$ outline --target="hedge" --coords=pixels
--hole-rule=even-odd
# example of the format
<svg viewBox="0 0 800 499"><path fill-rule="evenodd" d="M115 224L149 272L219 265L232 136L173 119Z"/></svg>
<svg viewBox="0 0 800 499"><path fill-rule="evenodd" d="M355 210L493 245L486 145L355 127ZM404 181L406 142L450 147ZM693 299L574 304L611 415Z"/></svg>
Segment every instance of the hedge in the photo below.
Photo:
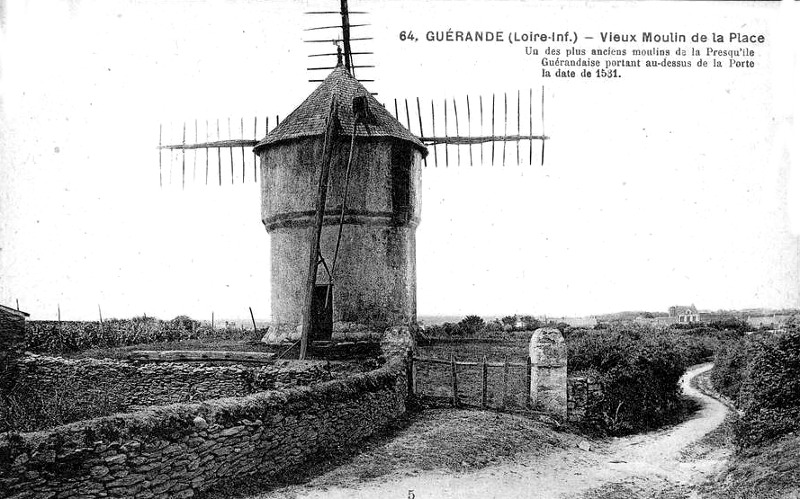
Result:
<svg viewBox="0 0 800 499"><path fill-rule="evenodd" d="M568 364L570 372L596 370L603 388L604 398L602 410L603 418L599 429L610 434L621 435L654 429L674 420L681 412L683 408L678 382L688 364L675 342L657 332L638 329L612 332L606 331L588 331L581 334L575 334L569 339Z"/></svg>

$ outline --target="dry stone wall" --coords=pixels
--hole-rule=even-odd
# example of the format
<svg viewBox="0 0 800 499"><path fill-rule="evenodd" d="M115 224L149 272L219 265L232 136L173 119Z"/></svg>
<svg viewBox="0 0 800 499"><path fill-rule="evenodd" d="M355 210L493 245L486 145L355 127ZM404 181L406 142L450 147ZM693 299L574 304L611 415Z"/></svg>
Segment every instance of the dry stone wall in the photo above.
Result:
<svg viewBox="0 0 800 499"><path fill-rule="evenodd" d="M567 380L567 419L572 422L590 424L603 418L602 409L603 393L601 384L593 376L570 376Z"/></svg>
<svg viewBox="0 0 800 499"><path fill-rule="evenodd" d="M102 393L109 398L113 406L123 408L205 400L215 398L249 395L255 392L308 384L331 379L331 372L320 361L284 362L258 367L228 366L201 366L177 363L147 364L139 365L107 359L70 359L33 355L27 355L18 363L17 380L21 383L30 383L35 386L45 386L50 382L66 378L70 379L70 390L78 397L84 392Z"/></svg>
<svg viewBox="0 0 800 499"><path fill-rule="evenodd" d="M407 366L402 355L389 355L386 363L378 369L304 387L265 391L242 397L216 399L198 403L184 403L150 408L142 411L87 420L44 431L20 434L0 434L0 498L88 498L111 497L154 498L190 497L221 482L254 473L267 477L297 465L321 452L352 445L390 423L395 418L405 412L407 394ZM395 337L394 347L403 341Z"/></svg>

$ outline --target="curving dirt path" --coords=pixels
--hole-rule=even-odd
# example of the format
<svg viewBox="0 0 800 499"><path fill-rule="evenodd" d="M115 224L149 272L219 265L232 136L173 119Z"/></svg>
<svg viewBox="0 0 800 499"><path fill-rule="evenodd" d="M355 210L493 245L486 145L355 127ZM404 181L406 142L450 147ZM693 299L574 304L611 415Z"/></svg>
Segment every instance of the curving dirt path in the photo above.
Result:
<svg viewBox="0 0 800 499"><path fill-rule="evenodd" d="M461 498L527 497L536 498L623 498L645 497L674 498L696 497L695 486L721 471L729 455L728 449L713 446L703 449L702 438L722 423L728 410L725 405L689 386L692 378L711 369L711 363L690 368L680 381L684 392L702 404L702 408L692 419L669 429L591 444L589 450L573 447L539 457L521 455L514 461L471 472L458 473L430 472L365 483L357 487L299 488L279 494L290 497L317 498Z"/></svg>

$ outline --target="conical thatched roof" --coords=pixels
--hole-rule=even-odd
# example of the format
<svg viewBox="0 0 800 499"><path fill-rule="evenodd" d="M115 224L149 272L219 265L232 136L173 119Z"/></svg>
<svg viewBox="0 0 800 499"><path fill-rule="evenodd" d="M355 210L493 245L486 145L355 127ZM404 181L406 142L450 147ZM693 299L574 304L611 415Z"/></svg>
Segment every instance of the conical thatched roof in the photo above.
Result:
<svg viewBox="0 0 800 499"><path fill-rule="evenodd" d="M347 72L345 68L339 64L311 95L282 122L254 147L256 153L265 148L277 143L305 137L325 135L325 121L329 113L332 99L336 96L339 122L341 126L341 134L350 136L353 129L354 117L352 104L354 97L366 95L370 110L375 119L375 124L369 124L369 130L361 123L357 126L355 136L360 137L390 137L410 142L417 146L423 153L427 153L425 146L379 103L361 83Z"/></svg>

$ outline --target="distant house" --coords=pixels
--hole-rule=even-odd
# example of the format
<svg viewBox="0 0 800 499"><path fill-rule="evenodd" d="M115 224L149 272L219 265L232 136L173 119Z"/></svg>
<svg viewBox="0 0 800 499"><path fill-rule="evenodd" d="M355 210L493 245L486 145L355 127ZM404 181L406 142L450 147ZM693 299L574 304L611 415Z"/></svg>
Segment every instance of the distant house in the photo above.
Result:
<svg viewBox="0 0 800 499"><path fill-rule="evenodd" d="M674 319L676 323L682 324L695 323L700 322L701 318L697 308L693 304L689 306L672 306L668 308L669 317Z"/></svg>

